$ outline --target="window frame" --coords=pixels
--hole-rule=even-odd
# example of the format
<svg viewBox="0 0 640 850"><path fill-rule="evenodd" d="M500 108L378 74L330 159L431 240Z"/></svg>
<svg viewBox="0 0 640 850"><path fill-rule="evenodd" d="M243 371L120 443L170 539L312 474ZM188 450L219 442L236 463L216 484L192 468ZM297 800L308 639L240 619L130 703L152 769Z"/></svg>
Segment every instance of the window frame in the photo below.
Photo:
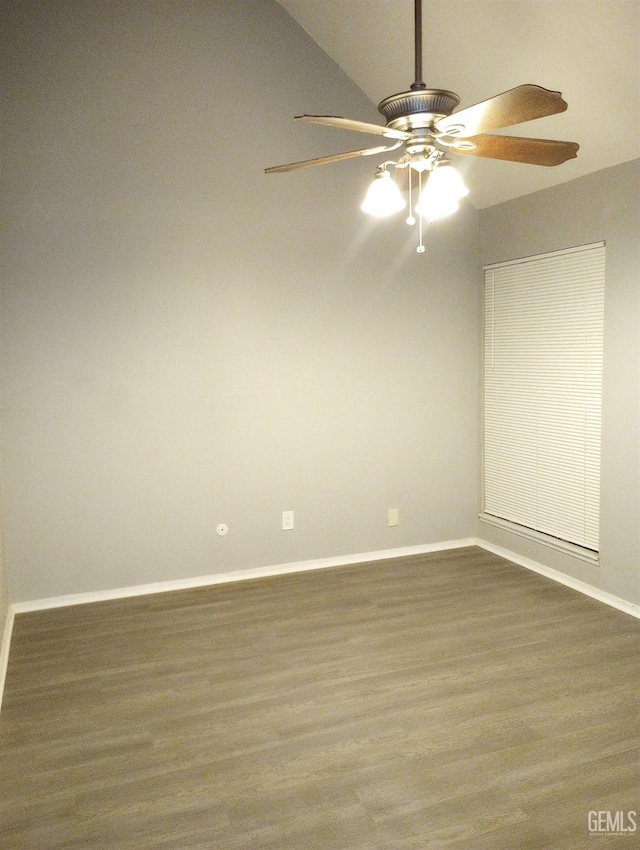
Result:
<svg viewBox="0 0 640 850"><path fill-rule="evenodd" d="M546 253L517 258L484 266L483 271L482 315L481 396L481 508L480 517L482 521L591 562L599 563L600 505L601 491L600 482L602 399L602 373L604 342L604 305L606 246L602 241ZM596 340L597 356L594 384L598 389L597 410L597 523L595 533L598 542L593 547L593 502L591 508L591 532L582 539L569 539L569 535L556 536L557 529L544 528L545 524L534 520L524 523L516 510L509 516L507 511L501 510L497 512L495 503L487 504L487 434L492 426L488 425L487 383L490 383L487 371L487 359L496 355L495 338L488 354L488 335L495 333L495 323L488 327L488 272L495 278L495 270L515 267L514 275L526 264L525 277L536 269L532 263L543 269L543 276L549 272L544 271L545 260L547 270L559 265L564 257L580 253L585 260L594 262L593 267L589 267L589 274L595 274L594 283L585 283L584 287L593 286L593 304L584 308L587 313L595 305L598 336ZM538 498L540 472L536 466L535 498ZM582 487L590 487L593 494L593 483L585 485L583 481ZM535 438L538 442L538 428L536 419ZM538 445L536 441L536 459L532 463L537 464ZM584 426L587 432L593 426L589 423ZM543 308L537 302L536 309L539 313ZM496 472L494 467L490 473L495 480ZM579 262L580 258L573 257L571 263ZM541 370L536 362L537 376ZM591 365L585 365L585 371L591 369ZM592 451L595 439L591 435ZM538 403L536 398L536 416L538 409ZM589 331L585 330L585 341ZM509 269L505 272L508 280ZM492 297L496 297L494 287ZM516 284L523 285L522 280Z"/></svg>

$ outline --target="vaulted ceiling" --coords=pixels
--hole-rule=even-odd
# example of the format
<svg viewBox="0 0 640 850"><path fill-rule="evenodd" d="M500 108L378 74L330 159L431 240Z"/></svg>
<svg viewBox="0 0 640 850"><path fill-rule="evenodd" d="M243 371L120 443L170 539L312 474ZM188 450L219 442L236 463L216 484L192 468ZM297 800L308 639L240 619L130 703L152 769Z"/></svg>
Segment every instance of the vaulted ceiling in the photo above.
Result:
<svg viewBox="0 0 640 850"><path fill-rule="evenodd" d="M640 0L423 0L423 77L428 86L456 91L464 108L522 83L533 83L561 92L569 105L567 112L507 129L504 134L571 140L581 144L577 159L550 168L459 156L455 161L470 187L472 203L480 209L640 157ZM413 0L278 0L287 11L374 102L409 88L414 76ZM375 143L374 137L347 133L341 130L334 130L346 150ZM348 115L355 119L370 120L370 116ZM328 134L330 130L318 127L318 133Z"/></svg>

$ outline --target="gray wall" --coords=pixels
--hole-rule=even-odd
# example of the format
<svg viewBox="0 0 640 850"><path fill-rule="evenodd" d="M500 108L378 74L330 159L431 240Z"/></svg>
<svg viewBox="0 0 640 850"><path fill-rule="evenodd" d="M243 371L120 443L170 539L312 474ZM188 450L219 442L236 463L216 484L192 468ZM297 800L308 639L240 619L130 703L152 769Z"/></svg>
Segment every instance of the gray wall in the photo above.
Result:
<svg viewBox="0 0 640 850"><path fill-rule="evenodd" d="M375 138L296 124L291 117L302 112L334 113L378 121L375 107L274 1L25 1L1 7L8 73L3 95L2 357L4 498L7 563L11 598L17 601L468 537L475 535L477 423L477 215L471 205L427 233L427 254L414 253L415 233L400 220L373 224L357 208L376 165L364 159L288 175L264 176L265 166L379 143ZM279 529L283 509L295 509L295 531ZM387 528L387 508L400 508L400 527ZM221 521L231 528L225 539L214 534Z"/></svg>
<svg viewBox="0 0 640 850"><path fill-rule="evenodd" d="M606 241L605 325L601 489L601 560L597 567L480 522L479 536L636 604L640 604L640 208L640 161L633 161L482 211L480 218L480 257L482 265L602 240Z"/></svg>

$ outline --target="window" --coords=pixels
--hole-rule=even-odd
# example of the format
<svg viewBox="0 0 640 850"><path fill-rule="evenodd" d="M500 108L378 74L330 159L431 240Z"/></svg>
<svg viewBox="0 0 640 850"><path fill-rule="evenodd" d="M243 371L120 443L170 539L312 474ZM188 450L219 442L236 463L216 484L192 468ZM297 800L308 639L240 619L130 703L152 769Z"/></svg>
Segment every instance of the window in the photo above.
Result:
<svg viewBox="0 0 640 850"><path fill-rule="evenodd" d="M542 255L485 267L484 316L484 449L483 454L484 514L596 552L599 546L600 439L604 302L604 243Z"/></svg>

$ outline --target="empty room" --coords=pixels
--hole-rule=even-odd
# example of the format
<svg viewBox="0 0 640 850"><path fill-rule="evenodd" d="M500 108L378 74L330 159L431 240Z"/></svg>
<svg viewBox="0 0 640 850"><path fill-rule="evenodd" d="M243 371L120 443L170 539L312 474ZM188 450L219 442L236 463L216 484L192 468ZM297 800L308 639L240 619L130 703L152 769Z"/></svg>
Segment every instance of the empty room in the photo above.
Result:
<svg viewBox="0 0 640 850"><path fill-rule="evenodd" d="M0 0L2 130L0 292L0 845L4 850L579 850L637 845L640 824L640 2L621 0Z"/></svg>

